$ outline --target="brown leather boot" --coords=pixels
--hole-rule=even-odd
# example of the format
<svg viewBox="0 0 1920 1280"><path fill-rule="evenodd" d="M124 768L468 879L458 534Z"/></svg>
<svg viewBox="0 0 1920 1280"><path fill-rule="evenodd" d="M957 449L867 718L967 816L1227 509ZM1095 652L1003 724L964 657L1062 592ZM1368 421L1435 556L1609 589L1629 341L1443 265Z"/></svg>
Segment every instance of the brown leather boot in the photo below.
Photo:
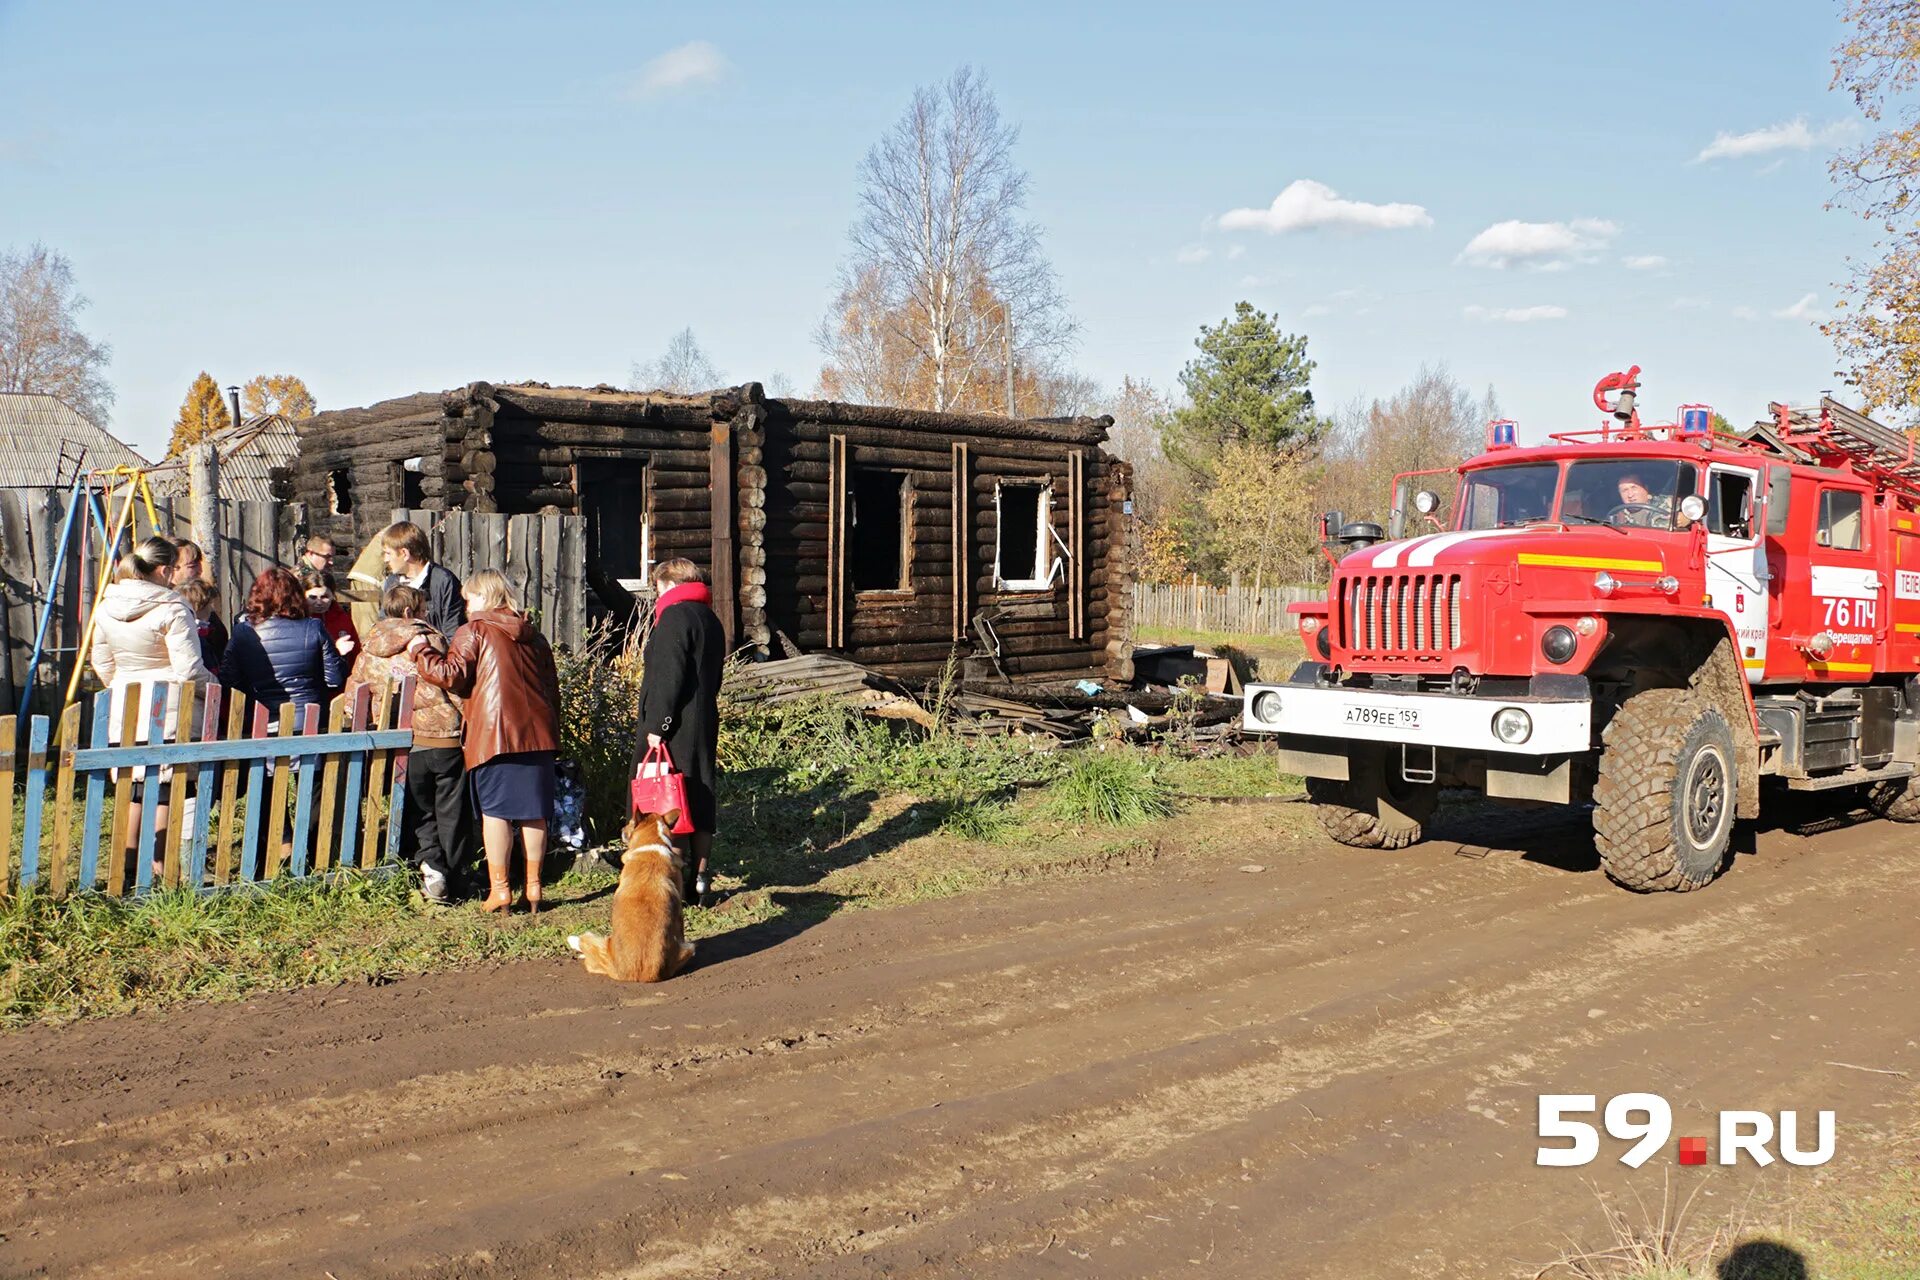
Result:
<svg viewBox="0 0 1920 1280"><path fill-rule="evenodd" d="M525 881L523 889L523 897L529 915L537 915L541 906L542 896L541 870L543 858L530 853L526 856Z"/></svg>
<svg viewBox="0 0 1920 1280"><path fill-rule="evenodd" d="M507 869L503 866L497 867L489 861L488 867L490 886L490 892L480 908L484 912L506 912L511 905L512 896Z"/></svg>

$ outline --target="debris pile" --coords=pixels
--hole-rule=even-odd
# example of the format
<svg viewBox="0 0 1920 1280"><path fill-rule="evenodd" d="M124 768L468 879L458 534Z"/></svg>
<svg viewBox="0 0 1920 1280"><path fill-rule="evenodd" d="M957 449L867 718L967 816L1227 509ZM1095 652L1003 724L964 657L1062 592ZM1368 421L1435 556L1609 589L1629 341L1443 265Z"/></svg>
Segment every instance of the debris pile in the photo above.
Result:
<svg viewBox="0 0 1920 1280"><path fill-rule="evenodd" d="M1091 678L1041 683L966 678L955 687L913 690L886 676L844 658L813 654L748 665L729 676L728 694L739 702L777 704L814 696L831 696L857 704L871 715L911 720L929 727L944 713L962 734L985 736L1032 734L1068 742L1099 736L1137 741L1176 738L1195 746L1237 740L1241 706L1241 676L1231 659L1186 645L1135 649L1135 682L1127 688Z"/></svg>

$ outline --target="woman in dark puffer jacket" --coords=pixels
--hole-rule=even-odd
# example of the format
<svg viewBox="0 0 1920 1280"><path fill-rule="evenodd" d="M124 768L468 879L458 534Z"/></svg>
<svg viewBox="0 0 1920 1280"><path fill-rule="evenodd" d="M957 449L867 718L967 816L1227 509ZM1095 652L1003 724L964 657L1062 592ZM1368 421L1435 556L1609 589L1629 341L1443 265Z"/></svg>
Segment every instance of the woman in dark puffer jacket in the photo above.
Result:
<svg viewBox="0 0 1920 1280"><path fill-rule="evenodd" d="M320 619L309 616L303 586L289 570L275 567L261 573L250 590L244 616L236 622L222 663L221 682L276 713L283 704L326 706L328 689L340 687L345 681L344 663Z"/></svg>

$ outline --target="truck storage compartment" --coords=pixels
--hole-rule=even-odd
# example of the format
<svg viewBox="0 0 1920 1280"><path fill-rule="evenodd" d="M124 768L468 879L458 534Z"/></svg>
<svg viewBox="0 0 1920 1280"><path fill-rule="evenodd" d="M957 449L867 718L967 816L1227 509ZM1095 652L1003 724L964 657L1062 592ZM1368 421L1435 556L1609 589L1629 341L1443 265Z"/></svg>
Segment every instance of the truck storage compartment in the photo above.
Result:
<svg viewBox="0 0 1920 1280"><path fill-rule="evenodd" d="M1846 770L1856 765L1860 714L1859 704L1849 701L1816 701L1809 703L1804 714L1803 766L1809 775Z"/></svg>

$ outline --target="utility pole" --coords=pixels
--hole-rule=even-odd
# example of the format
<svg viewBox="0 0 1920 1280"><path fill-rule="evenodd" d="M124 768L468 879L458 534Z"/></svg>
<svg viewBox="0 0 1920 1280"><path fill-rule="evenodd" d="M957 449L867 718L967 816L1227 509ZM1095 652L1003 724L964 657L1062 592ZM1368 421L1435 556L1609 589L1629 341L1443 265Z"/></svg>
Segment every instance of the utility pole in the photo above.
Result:
<svg viewBox="0 0 1920 1280"><path fill-rule="evenodd" d="M1013 358L1013 322L1009 304L1002 304L1006 322L1003 327L1003 354L1005 370L1005 414L1010 418L1015 417L1015 398L1014 394L1015 378Z"/></svg>

